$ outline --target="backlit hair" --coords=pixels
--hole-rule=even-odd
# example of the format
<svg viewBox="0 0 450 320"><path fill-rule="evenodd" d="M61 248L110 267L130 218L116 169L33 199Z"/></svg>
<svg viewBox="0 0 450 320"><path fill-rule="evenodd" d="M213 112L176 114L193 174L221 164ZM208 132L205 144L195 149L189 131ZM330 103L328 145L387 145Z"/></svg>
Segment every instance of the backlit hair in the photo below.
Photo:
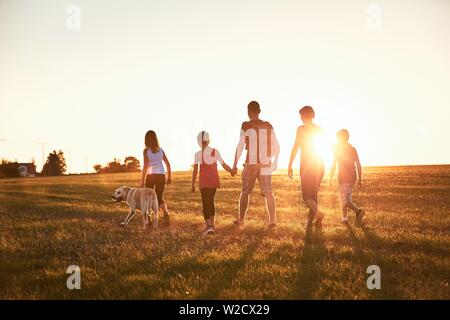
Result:
<svg viewBox="0 0 450 320"><path fill-rule="evenodd" d="M341 129L343 130L339 130L336 134L336 137L338 141L341 141L348 142L349 138L349 134L348 130L344 129Z"/></svg>
<svg viewBox="0 0 450 320"><path fill-rule="evenodd" d="M314 109L310 106L305 106L301 108L299 112L301 116L305 119L311 119L315 118L315 114Z"/></svg>
<svg viewBox="0 0 450 320"><path fill-rule="evenodd" d="M145 135L145 146L151 150L154 153L158 152L160 148L158 140L156 133L152 130L149 130Z"/></svg>

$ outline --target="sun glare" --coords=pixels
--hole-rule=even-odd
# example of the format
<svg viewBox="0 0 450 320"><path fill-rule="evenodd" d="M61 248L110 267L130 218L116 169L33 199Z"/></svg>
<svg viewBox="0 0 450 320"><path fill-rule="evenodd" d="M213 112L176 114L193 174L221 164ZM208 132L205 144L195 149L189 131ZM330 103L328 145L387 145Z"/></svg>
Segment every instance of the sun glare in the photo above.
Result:
<svg viewBox="0 0 450 320"><path fill-rule="evenodd" d="M332 166L331 165L333 158L333 147L332 140L324 134L325 135L316 135L313 139L312 144L315 151L324 161L326 167Z"/></svg>

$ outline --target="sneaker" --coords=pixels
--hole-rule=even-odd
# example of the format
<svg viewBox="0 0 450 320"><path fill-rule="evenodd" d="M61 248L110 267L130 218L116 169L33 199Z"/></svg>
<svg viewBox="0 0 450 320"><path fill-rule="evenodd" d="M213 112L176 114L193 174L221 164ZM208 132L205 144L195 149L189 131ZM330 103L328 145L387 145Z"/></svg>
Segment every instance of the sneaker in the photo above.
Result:
<svg viewBox="0 0 450 320"><path fill-rule="evenodd" d="M365 211L362 209L360 209L356 214L356 222L359 224L363 223L362 222L362 220L365 214Z"/></svg>
<svg viewBox="0 0 450 320"><path fill-rule="evenodd" d="M342 223L348 223L348 216L346 217L342 217L341 220Z"/></svg>
<svg viewBox="0 0 450 320"><path fill-rule="evenodd" d="M215 233L214 230L214 228L210 226L209 227L205 227L203 234L202 232L202 237L204 237Z"/></svg>

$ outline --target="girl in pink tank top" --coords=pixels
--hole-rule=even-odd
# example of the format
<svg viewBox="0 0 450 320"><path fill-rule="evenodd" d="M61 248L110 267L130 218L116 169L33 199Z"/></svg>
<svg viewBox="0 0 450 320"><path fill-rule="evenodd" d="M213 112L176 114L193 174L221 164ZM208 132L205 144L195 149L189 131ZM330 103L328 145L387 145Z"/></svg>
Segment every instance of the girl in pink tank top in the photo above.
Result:
<svg viewBox="0 0 450 320"><path fill-rule="evenodd" d="M232 169L224 162L218 150L213 148L209 147L209 134L203 131L198 134L197 140L201 148L202 149L195 154L195 159L192 180L192 192L195 192L196 179L200 167L199 183L199 187L201 194L204 219L206 226L202 236L214 234L215 230L214 224L215 210L215 195L218 188L220 188L220 180L217 165L218 161L226 171L233 175Z"/></svg>
<svg viewBox="0 0 450 320"><path fill-rule="evenodd" d="M220 188L220 181L217 166L217 161L223 163L219 153L214 149L207 147L202 150L200 155L201 159L200 163L196 163L200 165L199 186L200 190L208 188L213 188L215 189ZM208 154L205 158L205 152L208 152Z"/></svg>

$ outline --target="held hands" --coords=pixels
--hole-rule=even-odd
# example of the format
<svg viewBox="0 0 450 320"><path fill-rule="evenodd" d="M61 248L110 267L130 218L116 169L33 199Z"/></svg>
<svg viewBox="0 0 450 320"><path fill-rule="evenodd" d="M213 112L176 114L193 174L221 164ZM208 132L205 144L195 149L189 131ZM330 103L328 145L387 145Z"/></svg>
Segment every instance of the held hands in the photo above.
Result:
<svg viewBox="0 0 450 320"><path fill-rule="evenodd" d="M232 166L234 167L232 168L230 173L233 177L237 175L237 172L238 170L236 166Z"/></svg>

